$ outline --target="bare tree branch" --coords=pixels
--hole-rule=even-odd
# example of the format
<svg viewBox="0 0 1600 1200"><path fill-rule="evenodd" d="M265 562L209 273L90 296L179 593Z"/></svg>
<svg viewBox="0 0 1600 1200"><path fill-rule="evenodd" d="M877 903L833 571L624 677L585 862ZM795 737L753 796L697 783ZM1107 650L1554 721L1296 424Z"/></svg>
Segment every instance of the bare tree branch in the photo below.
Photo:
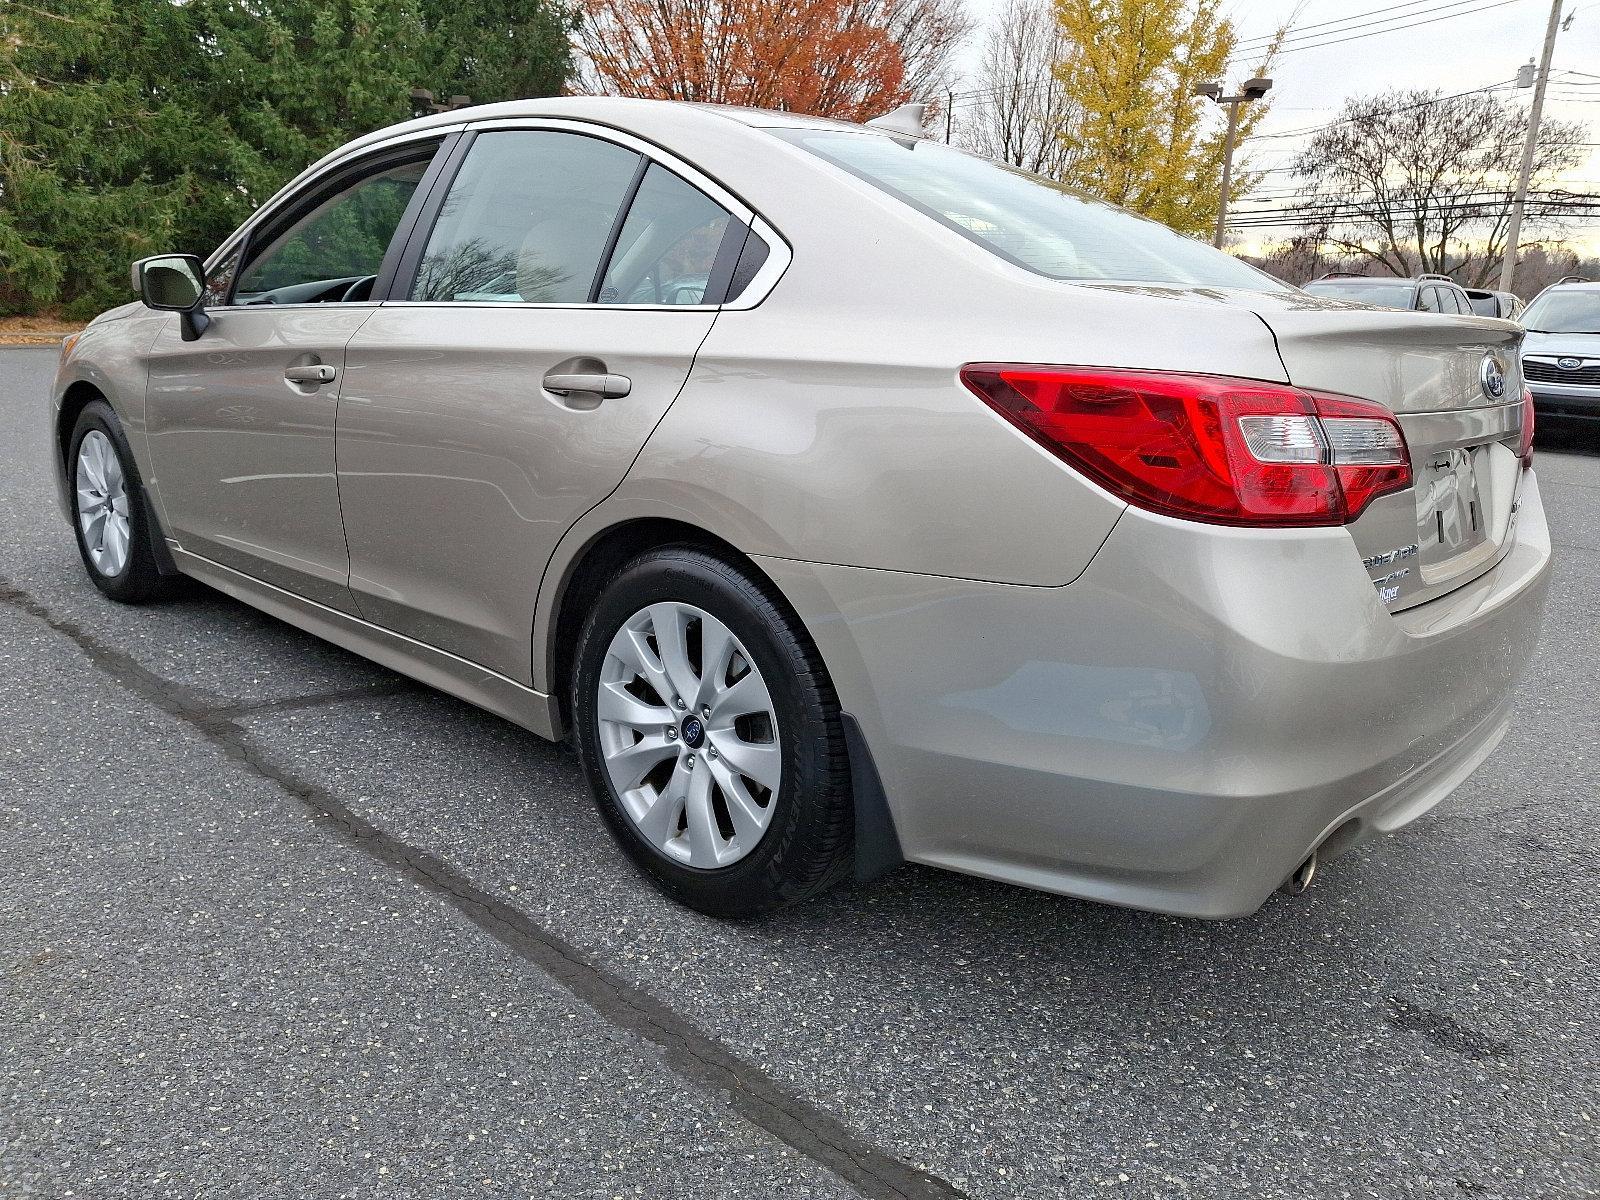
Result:
<svg viewBox="0 0 1600 1200"><path fill-rule="evenodd" d="M1072 49L1061 31L1050 0L1010 0L985 36L979 75L986 83L956 124L956 141L978 154L1056 179L1065 179L1073 164L1076 147L1072 137L1078 111L1053 71Z"/></svg>
<svg viewBox="0 0 1600 1200"><path fill-rule="evenodd" d="M1396 90L1348 100L1338 120L1315 135L1292 165L1293 175L1307 187L1297 202L1307 213L1301 227L1304 235L1400 275L1422 270L1451 274L1470 287L1484 284L1495 270L1504 246L1511 186L1526 128L1526 113L1520 106L1485 92L1446 97L1437 91ZM1532 175L1535 191L1578 164L1584 129L1572 122L1545 121ZM1527 224L1556 228L1582 210L1582 204L1544 201L1528 212Z"/></svg>

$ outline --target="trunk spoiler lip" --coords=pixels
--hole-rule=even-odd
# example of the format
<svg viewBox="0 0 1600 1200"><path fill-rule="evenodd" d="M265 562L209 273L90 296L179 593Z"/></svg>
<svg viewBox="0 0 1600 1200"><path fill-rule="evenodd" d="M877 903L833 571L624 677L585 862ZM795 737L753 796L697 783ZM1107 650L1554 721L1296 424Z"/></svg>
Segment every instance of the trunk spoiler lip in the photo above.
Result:
<svg viewBox="0 0 1600 1200"><path fill-rule="evenodd" d="M1443 314L1391 309L1308 293L1287 286L1282 290L1234 288L1149 281L1097 279L1057 280L1063 284L1175 302L1216 306L1252 312L1277 334L1280 326L1297 338L1314 336L1347 337L1353 334L1383 335L1378 340L1420 338L1430 345L1470 344L1478 340L1498 346L1520 342L1526 330L1513 320L1475 315Z"/></svg>

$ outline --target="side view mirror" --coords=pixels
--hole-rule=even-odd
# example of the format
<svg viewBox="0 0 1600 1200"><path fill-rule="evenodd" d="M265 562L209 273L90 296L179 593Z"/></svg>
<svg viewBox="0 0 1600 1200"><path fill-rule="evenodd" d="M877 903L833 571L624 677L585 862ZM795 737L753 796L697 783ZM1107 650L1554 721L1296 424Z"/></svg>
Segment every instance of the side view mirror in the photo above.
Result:
<svg viewBox="0 0 1600 1200"><path fill-rule="evenodd" d="M176 311L182 315L181 328L183 340L194 341L211 323L202 306L204 287L204 264L194 255L158 255L139 260L133 264L132 272L135 289L146 306L159 311Z"/></svg>

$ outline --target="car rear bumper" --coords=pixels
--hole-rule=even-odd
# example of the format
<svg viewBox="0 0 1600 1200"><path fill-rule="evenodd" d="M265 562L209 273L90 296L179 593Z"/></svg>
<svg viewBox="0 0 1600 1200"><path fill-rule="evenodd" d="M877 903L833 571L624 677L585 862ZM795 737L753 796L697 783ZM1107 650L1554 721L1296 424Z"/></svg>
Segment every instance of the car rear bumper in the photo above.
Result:
<svg viewBox="0 0 1600 1200"><path fill-rule="evenodd" d="M1314 848L1340 852L1370 835L1399 828L1439 802L1489 754L1506 728L1513 689L1534 652L1548 582L1549 538L1535 477L1529 474L1507 552L1494 569L1449 595L1395 615L1383 609L1346 530L1246 531L1177 521L1129 510L1083 575L1065 588L1022 587L774 560L763 562L809 622L847 710L859 720L881 776L906 858L1075 896L1199 917L1227 917L1253 912Z"/></svg>

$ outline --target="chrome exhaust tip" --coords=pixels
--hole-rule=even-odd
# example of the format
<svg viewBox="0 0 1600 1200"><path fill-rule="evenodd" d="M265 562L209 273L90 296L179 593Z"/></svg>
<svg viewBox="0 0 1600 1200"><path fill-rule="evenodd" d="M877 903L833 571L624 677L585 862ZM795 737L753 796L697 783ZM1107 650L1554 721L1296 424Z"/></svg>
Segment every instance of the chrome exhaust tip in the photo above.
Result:
<svg viewBox="0 0 1600 1200"><path fill-rule="evenodd" d="M1312 884L1316 875L1318 864L1318 854L1314 850L1280 885L1278 890L1286 894L1297 896L1306 892Z"/></svg>

